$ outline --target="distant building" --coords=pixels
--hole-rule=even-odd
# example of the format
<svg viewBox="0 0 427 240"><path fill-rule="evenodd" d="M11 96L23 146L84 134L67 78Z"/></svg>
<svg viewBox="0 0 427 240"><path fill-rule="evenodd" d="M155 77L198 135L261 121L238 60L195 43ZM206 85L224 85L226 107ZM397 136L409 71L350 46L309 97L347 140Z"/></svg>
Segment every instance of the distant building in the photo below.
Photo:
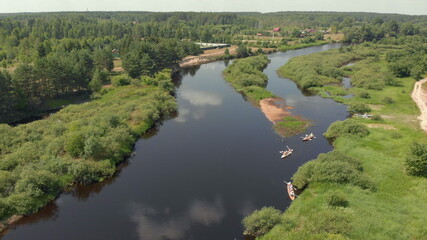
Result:
<svg viewBox="0 0 427 240"><path fill-rule="evenodd" d="M280 32L281 30L281 28L277 27L278 28L273 28L273 32Z"/></svg>

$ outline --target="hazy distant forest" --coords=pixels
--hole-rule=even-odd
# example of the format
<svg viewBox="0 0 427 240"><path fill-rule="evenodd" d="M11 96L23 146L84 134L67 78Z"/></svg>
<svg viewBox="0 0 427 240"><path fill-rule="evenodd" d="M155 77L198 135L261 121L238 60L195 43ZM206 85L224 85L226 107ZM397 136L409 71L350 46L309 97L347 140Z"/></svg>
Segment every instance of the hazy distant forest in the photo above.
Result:
<svg viewBox="0 0 427 240"><path fill-rule="evenodd" d="M187 12L163 13L141 12L69 12L63 13L0 14L0 117L6 119L14 115L65 105L69 99L87 96L91 99L88 103L67 107L47 119L13 127L0 123L0 219L6 219L15 214L23 215L33 213L53 199L64 189L75 183L87 184L100 181L112 176L118 163L131 153L133 144L137 138L161 118L176 111L177 105L173 96L175 87L171 81L171 74L179 70L179 63L183 57L203 53L197 42L226 43L239 46L235 58L261 54L263 50L251 51L249 47L262 48L285 49L294 45L308 46L313 43L334 42L325 35L330 34L341 34L343 42L355 45L369 41L368 46L378 52L372 55L364 48L350 47L340 49L343 58L366 59L378 62L382 53L388 54L380 67L358 78L370 77L387 68L392 75L377 77L374 85L355 80L365 92L382 89L395 83L394 78L410 77L418 79L427 71L426 56L427 16L414 16L391 14L359 13L300 12L256 13L193 13ZM303 88L320 87L341 77L344 73L335 66L324 64L324 68L306 71L309 75L300 76L290 67L287 73ZM272 40L272 28L282 28ZM124 71L113 71L119 62ZM307 34L305 29L316 29L315 33Z"/></svg>
<svg viewBox="0 0 427 240"><path fill-rule="evenodd" d="M195 55L201 52L197 45L193 45L194 41L239 44L246 36L253 36L259 33L269 36L273 27L283 28L279 35L283 37L279 43L257 42L260 47L279 47L300 37L300 31L307 28L328 30L334 33L340 32L345 34L344 42L357 43L365 41L377 41L385 37L395 37L399 35L427 35L425 15L421 17L389 14L357 13L309 13L289 12L265 14L255 13L195 13L103 12L71 13L0 14L0 66L3 70L0 76L0 115L12 111L26 111L36 108L46 100L65 95L85 93L91 90L90 84L96 72L112 72L114 57L122 57L124 68L131 77L136 78L145 74L152 74L165 68L174 68L181 58L187 55ZM322 33L304 40L308 42L323 39Z"/></svg>

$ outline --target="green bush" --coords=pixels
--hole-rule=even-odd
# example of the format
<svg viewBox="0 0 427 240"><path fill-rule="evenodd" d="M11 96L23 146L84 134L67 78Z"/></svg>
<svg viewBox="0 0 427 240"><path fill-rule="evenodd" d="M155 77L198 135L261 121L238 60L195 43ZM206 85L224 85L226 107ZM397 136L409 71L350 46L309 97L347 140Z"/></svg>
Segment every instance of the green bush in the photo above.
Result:
<svg viewBox="0 0 427 240"><path fill-rule="evenodd" d="M343 193L338 191L331 191L327 197L327 202L328 206L333 207L348 207L348 201Z"/></svg>
<svg viewBox="0 0 427 240"><path fill-rule="evenodd" d="M418 176L427 177L427 144L422 144L414 142L410 147L410 151L407 155L405 163L407 173L411 175Z"/></svg>
<svg viewBox="0 0 427 240"><path fill-rule="evenodd" d="M0 198L0 221L5 219L6 218L10 215L12 209L11 207L4 199Z"/></svg>
<svg viewBox="0 0 427 240"><path fill-rule="evenodd" d="M384 97L382 101L386 104L391 104L395 102L393 99L393 98L387 96L385 97Z"/></svg>
<svg viewBox="0 0 427 240"><path fill-rule="evenodd" d="M80 161L74 164L70 168L70 173L74 176L75 182L83 184L89 184L95 182L99 182L103 180L108 177L111 177L115 170L114 166L107 160L98 162L86 161Z"/></svg>
<svg viewBox="0 0 427 240"><path fill-rule="evenodd" d="M381 117L382 116L378 114L374 114L371 118L372 120L377 121L383 121L385 120Z"/></svg>
<svg viewBox="0 0 427 240"><path fill-rule="evenodd" d="M300 189L304 188L311 182L325 182L345 184L351 184L366 189L375 190L375 187L370 180L365 177L362 173L363 170L360 163L357 159L347 156L337 151L333 151L326 154L319 154L317 159L310 161L298 168L298 169L292 178L294 185Z"/></svg>
<svg viewBox="0 0 427 240"><path fill-rule="evenodd" d="M281 223L281 212L273 207L263 207L262 209L254 211L253 213L243 219L242 223L243 223L245 230L245 234L257 237L264 235L266 233L276 225Z"/></svg>
<svg viewBox="0 0 427 240"><path fill-rule="evenodd" d="M111 82L113 86L121 86L130 85L131 83L131 78L129 76L125 75L117 75L119 76L114 76L111 78Z"/></svg>
<svg viewBox="0 0 427 240"><path fill-rule="evenodd" d="M367 92L361 92L359 95L360 98L368 99L371 98L370 94Z"/></svg>
<svg viewBox="0 0 427 240"><path fill-rule="evenodd" d="M65 150L73 157L79 157L83 156L84 152L85 141L84 137L81 133L77 132L73 132L68 136L67 141L65 145Z"/></svg>
<svg viewBox="0 0 427 240"><path fill-rule="evenodd" d="M369 131L367 127L365 125L358 123L351 119L349 119L342 121L338 121L331 124L328 129L324 136L331 139L334 139L342 135L352 135L362 137L369 135Z"/></svg>
<svg viewBox="0 0 427 240"><path fill-rule="evenodd" d="M351 103L348 108L348 111L352 113L367 113L372 111L369 107L368 105L361 103Z"/></svg>

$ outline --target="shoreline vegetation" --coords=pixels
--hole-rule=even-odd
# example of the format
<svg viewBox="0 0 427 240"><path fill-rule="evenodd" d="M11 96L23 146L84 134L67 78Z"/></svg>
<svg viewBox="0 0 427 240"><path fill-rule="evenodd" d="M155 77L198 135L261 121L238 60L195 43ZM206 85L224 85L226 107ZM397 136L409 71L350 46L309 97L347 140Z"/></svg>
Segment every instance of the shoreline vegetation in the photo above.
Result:
<svg viewBox="0 0 427 240"><path fill-rule="evenodd" d="M2 195L0 201L0 217L3 221L0 225L0 231L4 231L13 222L20 219L19 215L27 215L35 212L57 197L65 189L74 184L89 184L102 181L110 177L115 173L117 165L130 155L134 144L138 138L157 122L178 110L175 98L170 93L170 87L163 88L171 85L170 71L163 71L148 80L134 80L133 85L103 88L100 92L95 95L95 100L81 104L68 106L48 118L12 127L5 124L0 124L0 152L2 159L0 163L0 176Z"/></svg>
<svg viewBox="0 0 427 240"><path fill-rule="evenodd" d="M272 122L277 133L284 137L295 135L305 131L310 124L309 121L299 116L294 116L288 111L290 108L285 105L285 100L281 99L265 89L269 78L262 72L267 66L270 60L264 55L259 55L236 60L223 71L224 79L232 85L234 89L243 95L247 100L255 105L260 107L261 111L265 114L266 118Z"/></svg>
<svg viewBox="0 0 427 240"><path fill-rule="evenodd" d="M334 150L302 165L292 178L294 186L303 191L285 212L281 214L279 220L262 233L257 235L258 239L383 239L423 239L426 235L427 210L423 199L427 199L426 158L422 153L427 151L427 139L417 120L420 111L410 97L417 76L410 74L421 68L425 74L427 68L421 60L427 51L427 44L419 38L415 36L381 40L378 44L366 43L293 58L277 72L282 76L290 78L301 87L348 105L350 113L372 113L372 118L355 117L333 123L324 135L333 141ZM272 216L263 213L273 211L268 208L263 208L246 217L243 224L252 223L245 228L253 229L253 218L277 219L276 210ZM343 77L351 77L352 87L345 89L340 83ZM419 51L411 51L416 46ZM341 97L350 94L351 98ZM350 62L354 63L350 66L346 66Z"/></svg>

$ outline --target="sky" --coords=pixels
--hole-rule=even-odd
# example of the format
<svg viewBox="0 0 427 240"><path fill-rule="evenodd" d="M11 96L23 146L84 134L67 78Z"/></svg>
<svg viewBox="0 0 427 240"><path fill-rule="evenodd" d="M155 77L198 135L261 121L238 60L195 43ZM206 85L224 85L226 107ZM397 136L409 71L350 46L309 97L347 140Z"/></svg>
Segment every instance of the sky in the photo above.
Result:
<svg viewBox="0 0 427 240"><path fill-rule="evenodd" d="M427 15L427 0L0 0L0 13L27 12L77 11L155 11L168 12L172 11L235 12L246 12L244 11L259 12L298 11L328 11L361 12L398 13L402 14L417 15Z"/></svg>

